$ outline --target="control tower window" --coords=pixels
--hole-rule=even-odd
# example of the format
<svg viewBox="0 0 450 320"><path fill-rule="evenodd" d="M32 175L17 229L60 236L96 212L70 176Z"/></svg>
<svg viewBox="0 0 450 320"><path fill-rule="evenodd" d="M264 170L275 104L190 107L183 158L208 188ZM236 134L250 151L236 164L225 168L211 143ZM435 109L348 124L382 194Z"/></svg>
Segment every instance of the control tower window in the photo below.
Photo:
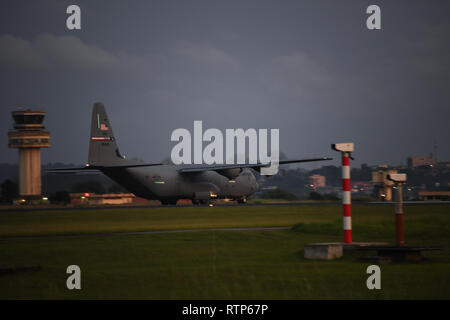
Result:
<svg viewBox="0 0 450 320"><path fill-rule="evenodd" d="M45 115L26 115L20 114L22 115L14 115L13 117L16 124L40 124L43 122L44 116Z"/></svg>

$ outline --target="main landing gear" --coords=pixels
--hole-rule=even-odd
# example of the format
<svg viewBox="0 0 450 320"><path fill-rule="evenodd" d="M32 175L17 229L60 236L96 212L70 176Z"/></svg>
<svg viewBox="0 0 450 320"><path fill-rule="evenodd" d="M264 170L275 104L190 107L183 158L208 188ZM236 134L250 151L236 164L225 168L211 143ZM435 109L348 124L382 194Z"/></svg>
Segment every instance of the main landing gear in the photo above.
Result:
<svg viewBox="0 0 450 320"><path fill-rule="evenodd" d="M237 199L237 202L240 204L245 204L247 203L247 199L244 195L243 197Z"/></svg>
<svg viewBox="0 0 450 320"><path fill-rule="evenodd" d="M209 201L208 200L204 200L192 199L192 204L195 205L205 205L209 203Z"/></svg>
<svg viewBox="0 0 450 320"><path fill-rule="evenodd" d="M166 200L161 200L162 205L176 205L177 201L177 199L170 199Z"/></svg>

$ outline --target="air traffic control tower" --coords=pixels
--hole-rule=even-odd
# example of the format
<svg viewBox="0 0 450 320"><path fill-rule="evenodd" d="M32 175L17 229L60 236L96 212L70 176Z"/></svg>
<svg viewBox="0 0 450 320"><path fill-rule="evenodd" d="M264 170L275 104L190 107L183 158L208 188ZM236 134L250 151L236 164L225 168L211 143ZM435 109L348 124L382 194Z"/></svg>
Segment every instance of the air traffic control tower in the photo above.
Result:
<svg viewBox="0 0 450 320"><path fill-rule="evenodd" d="M36 111L28 110L12 111L12 116L15 122L14 129L8 133L9 139L9 148L19 148L19 192L20 196L26 199L33 199L40 198L41 194L41 161L40 148L45 148L50 147L50 132L46 131L42 124L45 116L45 112L41 110Z"/></svg>

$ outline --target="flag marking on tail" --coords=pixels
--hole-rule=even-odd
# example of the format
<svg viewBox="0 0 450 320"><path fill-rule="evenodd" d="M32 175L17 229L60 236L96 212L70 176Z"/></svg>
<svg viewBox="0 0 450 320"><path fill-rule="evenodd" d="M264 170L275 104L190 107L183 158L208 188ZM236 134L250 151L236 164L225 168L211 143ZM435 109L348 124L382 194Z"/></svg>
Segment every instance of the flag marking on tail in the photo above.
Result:
<svg viewBox="0 0 450 320"><path fill-rule="evenodd" d="M91 137L91 140L94 141L114 141L112 137Z"/></svg>

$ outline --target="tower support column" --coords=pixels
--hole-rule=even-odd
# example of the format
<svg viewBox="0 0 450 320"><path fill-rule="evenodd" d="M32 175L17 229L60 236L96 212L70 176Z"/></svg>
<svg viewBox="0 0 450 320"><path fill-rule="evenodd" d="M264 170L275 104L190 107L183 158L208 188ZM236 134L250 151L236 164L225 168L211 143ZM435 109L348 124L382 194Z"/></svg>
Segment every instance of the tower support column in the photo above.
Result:
<svg viewBox="0 0 450 320"><path fill-rule="evenodd" d="M22 196L36 196L41 194L41 157L39 148L20 148L19 151L19 194Z"/></svg>

